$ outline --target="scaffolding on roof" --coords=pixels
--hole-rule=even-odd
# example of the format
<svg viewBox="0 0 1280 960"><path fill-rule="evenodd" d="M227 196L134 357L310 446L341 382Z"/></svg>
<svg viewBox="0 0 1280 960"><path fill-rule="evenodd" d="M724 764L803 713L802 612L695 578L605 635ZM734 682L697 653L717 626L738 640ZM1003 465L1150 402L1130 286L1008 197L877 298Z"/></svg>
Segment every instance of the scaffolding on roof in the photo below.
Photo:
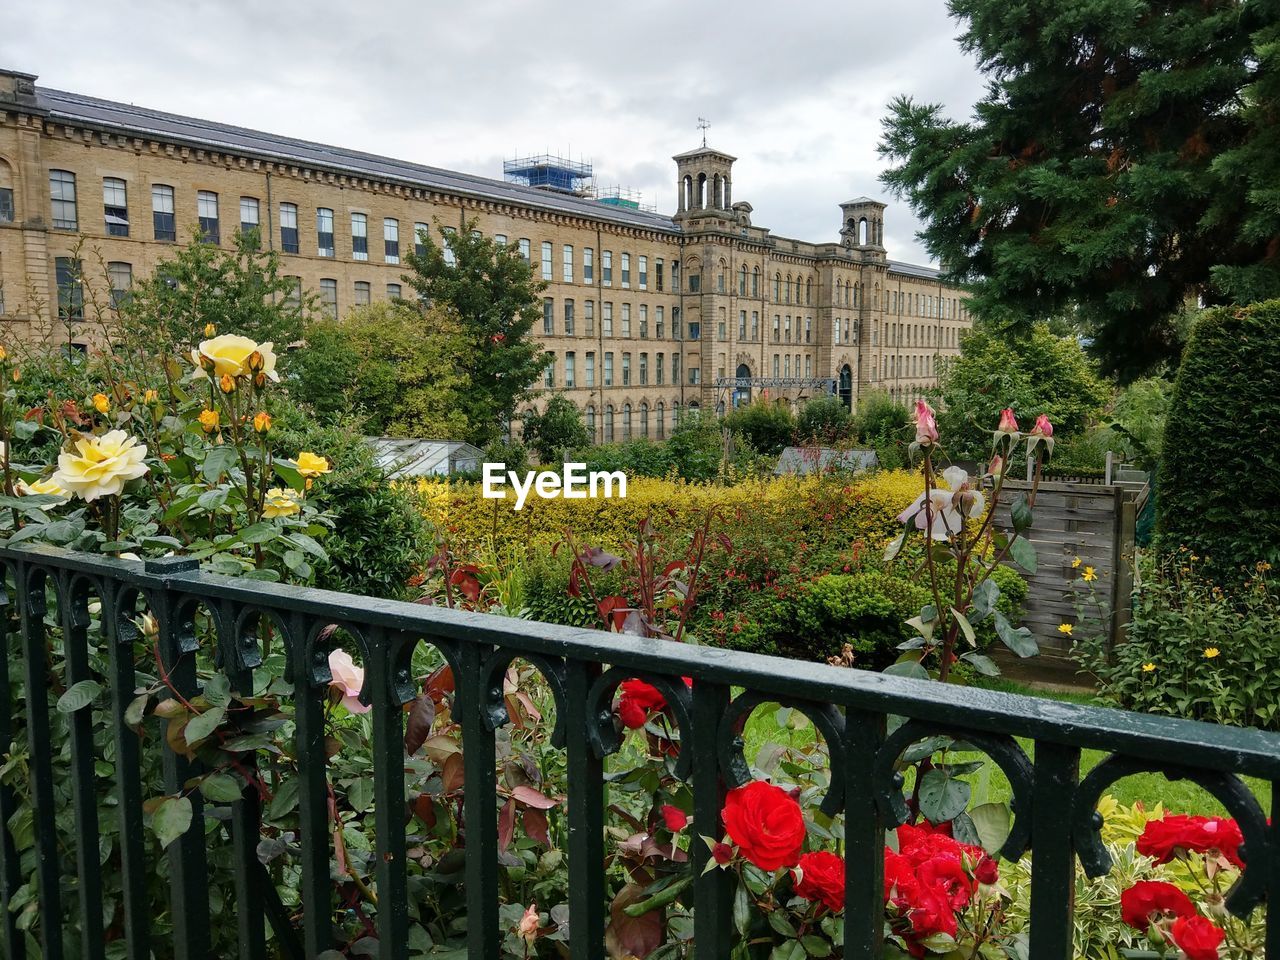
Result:
<svg viewBox="0 0 1280 960"><path fill-rule="evenodd" d="M557 193L586 197L594 196L594 178L591 164L587 162L576 162L564 157L543 154L504 161L503 167L505 181Z"/></svg>
<svg viewBox="0 0 1280 960"><path fill-rule="evenodd" d="M643 194L637 190L616 186L603 188L599 191L596 198L599 202L613 206L649 212L656 212L656 205L643 203Z"/></svg>

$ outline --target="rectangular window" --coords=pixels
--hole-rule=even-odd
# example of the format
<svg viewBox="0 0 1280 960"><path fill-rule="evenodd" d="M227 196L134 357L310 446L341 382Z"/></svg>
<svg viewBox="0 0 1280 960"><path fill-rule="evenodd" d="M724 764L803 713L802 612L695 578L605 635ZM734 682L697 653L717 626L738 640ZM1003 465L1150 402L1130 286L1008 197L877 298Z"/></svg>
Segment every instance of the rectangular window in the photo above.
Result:
<svg viewBox="0 0 1280 960"><path fill-rule="evenodd" d="M130 263L124 262L108 262L107 267L110 287L112 306L118 310L127 301L132 283L132 267Z"/></svg>
<svg viewBox="0 0 1280 960"><path fill-rule="evenodd" d="M810 317L805 319L805 343L810 343L812 339L812 318Z"/></svg>
<svg viewBox="0 0 1280 960"><path fill-rule="evenodd" d="M574 352L567 352L565 355L564 368L564 384L566 388L571 388L575 387L575 356Z"/></svg>
<svg viewBox="0 0 1280 960"><path fill-rule="evenodd" d="M758 311L752 311L751 334L751 339L755 340L759 339L759 315Z"/></svg>
<svg viewBox="0 0 1280 960"><path fill-rule="evenodd" d="M548 389L554 388L555 384L555 365L554 354L552 354L551 359L548 363L544 371L544 387Z"/></svg>
<svg viewBox="0 0 1280 960"><path fill-rule="evenodd" d="M630 289L630 276L631 272L630 265L630 254L625 252L621 254L621 283L623 289Z"/></svg>
<svg viewBox="0 0 1280 960"><path fill-rule="evenodd" d="M700 340L700 322L691 321L688 325L688 336L689 340L694 341Z"/></svg>
<svg viewBox="0 0 1280 960"><path fill-rule="evenodd" d="M614 354L611 352L605 352L604 357L604 367L603 372L604 382L604 386L612 386L614 373Z"/></svg>
<svg viewBox="0 0 1280 960"><path fill-rule="evenodd" d="M298 254L300 251L296 203L281 203L279 210L280 234L281 248L284 253Z"/></svg>
<svg viewBox="0 0 1280 960"><path fill-rule="evenodd" d="M354 284L354 304L358 306L371 304L371 284L366 281L356 281Z"/></svg>
<svg viewBox="0 0 1280 960"><path fill-rule="evenodd" d="M747 334L746 317L746 311L742 310L739 315L738 326L738 339L746 339Z"/></svg>
<svg viewBox="0 0 1280 960"><path fill-rule="evenodd" d="M565 244L562 248L562 281L566 283L572 283L574 278L574 249L572 245Z"/></svg>
<svg viewBox="0 0 1280 960"><path fill-rule="evenodd" d="M594 250L590 246L583 249L583 282L587 284L593 283L594 277Z"/></svg>
<svg viewBox="0 0 1280 960"><path fill-rule="evenodd" d="M531 250L530 240L526 238L521 238L518 242L518 247L519 255L528 263L530 262Z"/></svg>
<svg viewBox="0 0 1280 960"><path fill-rule="evenodd" d="M656 290L663 293L664 287L664 261L658 258L655 263L656 277Z"/></svg>
<svg viewBox="0 0 1280 960"><path fill-rule="evenodd" d="M575 307L573 299L566 299L564 302L564 335L571 336L574 334L574 313Z"/></svg>
<svg viewBox="0 0 1280 960"><path fill-rule="evenodd" d="M545 298L543 305L543 331L544 335L554 335L554 301L550 298Z"/></svg>
<svg viewBox="0 0 1280 960"><path fill-rule="evenodd" d="M631 335L631 306L628 302L621 305L621 336L629 338Z"/></svg>
<svg viewBox="0 0 1280 960"><path fill-rule="evenodd" d="M66 320L82 320L84 316L83 308L84 302L81 262L69 257L56 257L55 262L55 273L57 290L59 318Z"/></svg>
<svg viewBox="0 0 1280 960"><path fill-rule="evenodd" d="M673 261L671 264L671 284L673 291L679 293L680 288L679 261Z"/></svg>
<svg viewBox="0 0 1280 960"><path fill-rule="evenodd" d="M630 377L631 365L631 353L627 352L623 352L622 357L622 386L629 386L631 381Z"/></svg>
<svg viewBox="0 0 1280 960"><path fill-rule="evenodd" d="M352 258L357 261L368 261L368 242L367 215L363 213L352 213L351 218L352 250Z"/></svg>
<svg viewBox="0 0 1280 960"><path fill-rule="evenodd" d="M50 170L50 188L52 211L52 224L55 229L76 230L78 227L76 201L76 184L75 175L67 171Z"/></svg>
<svg viewBox="0 0 1280 960"><path fill-rule="evenodd" d="M612 286L612 251L602 251L602 285L607 286Z"/></svg>
<svg viewBox="0 0 1280 960"><path fill-rule="evenodd" d="M453 246L454 239L456 235L456 230L450 226L442 229L442 242L443 246L442 253L444 262L451 267L457 266L456 252Z"/></svg>
<svg viewBox="0 0 1280 960"><path fill-rule="evenodd" d="M241 196L240 201L240 228L243 235L259 228L260 224L260 211L259 200L253 197Z"/></svg>
<svg viewBox="0 0 1280 960"><path fill-rule="evenodd" d="M610 302L605 302L602 307L603 311L602 318L602 333L604 337L613 337L613 304Z"/></svg>
<svg viewBox="0 0 1280 960"><path fill-rule="evenodd" d="M781 320L780 315L775 315L773 326L773 336L772 338L775 343L779 342L781 337Z"/></svg>
<svg viewBox="0 0 1280 960"><path fill-rule="evenodd" d="M778 378L781 376L780 354L774 354L772 359L773 371L773 377Z"/></svg>
<svg viewBox="0 0 1280 960"><path fill-rule="evenodd" d="M506 247L508 243L508 237L504 234L495 234L494 239L495 245L499 247ZM421 227L425 225L417 225Z"/></svg>
<svg viewBox="0 0 1280 960"><path fill-rule="evenodd" d="M662 386L664 382L664 354L658 353L655 359L656 363L655 368L655 385Z"/></svg>
<svg viewBox="0 0 1280 960"><path fill-rule="evenodd" d="M747 272L745 264L739 274L739 283L738 294L745 297L747 292Z"/></svg>
<svg viewBox="0 0 1280 960"><path fill-rule="evenodd" d="M673 307L672 312L672 336L674 340L682 340L682 331L680 307Z"/></svg>
<svg viewBox="0 0 1280 960"><path fill-rule="evenodd" d="M678 385L680 381L681 355L676 353L671 356L671 381L673 385ZM675 416L673 410L673 417Z"/></svg>
<svg viewBox="0 0 1280 960"><path fill-rule="evenodd" d="M717 275L717 292L722 294L726 292L725 285L725 275L722 269Z"/></svg>
<svg viewBox="0 0 1280 960"><path fill-rule="evenodd" d="M640 256L638 260L638 283L641 290L647 289L648 277L648 260L647 256Z"/></svg>
<svg viewBox="0 0 1280 960"><path fill-rule="evenodd" d="M648 384L648 353L641 353L639 359L639 384L643 386Z"/></svg>
<svg viewBox="0 0 1280 960"><path fill-rule="evenodd" d="M700 367L694 366L689 369L689 383L692 385L698 385L700 382Z"/></svg>
<svg viewBox="0 0 1280 960"><path fill-rule="evenodd" d="M594 336L595 330L594 301L588 300L584 302L584 308L585 332L587 336Z"/></svg>
<svg viewBox="0 0 1280 960"><path fill-rule="evenodd" d="M420 258L425 257L426 253L426 238L430 237L429 226L425 223L415 221L413 238L415 255ZM505 245L505 236L501 240Z"/></svg>
<svg viewBox="0 0 1280 960"><path fill-rule="evenodd" d="M688 280L690 293L700 293L700 284L701 274L696 272L690 274Z"/></svg>
<svg viewBox="0 0 1280 960"><path fill-rule="evenodd" d="M216 244L220 243L220 232L218 208L218 195L210 191L198 191L197 196L198 216L201 239L205 242Z"/></svg>
<svg viewBox="0 0 1280 960"><path fill-rule="evenodd" d="M290 286L284 300L285 305L296 310L301 305L302 293L302 282L300 277L292 276L285 276L284 279L289 282Z"/></svg>
<svg viewBox="0 0 1280 960"><path fill-rule="evenodd" d="M334 215L332 209L326 208L318 208L316 218L318 256L325 257L335 257L334 232ZM335 280L334 302L335 306L333 312L336 319L336 282Z"/></svg>
<svg viewBox="0 0 1280 960"><path fill-rule="evenodd" d="M585 356L585 369L584 374L586 387L593 387L595 384L595 352L587 352Z"/></svg>
<svg viewBox="0 0 1280 960"><path fill-rule="evenodd" d="M400 284L392 283L388 283L386 286L386 295L388 299L399 299L402 295L402 289Z"/></svg>
<svg viewBox="0 0 1280 960"><path fill-rule="evenodd" d="M553 246L551 242L545 241L541 243L541 277L543 281L551 281L553 277L552 270L553 270L552 257Z"/></svg>
<svg viewBox="0 0 1280 960"><path fill-rule="evenodd" d="M717 339L720 341L724 341L727 337L726 322L723 318L717 321Z"/></svg>
<svg viewBox="0 0 1280 960"><path fill-rule="evenodd" d="M14 221L15 217L15 211L13 193L12 188L5 187L0 189L0 223L10 223Z"/></svg>
<svg viewBox="0 0 1280 960"><path fill-rule="evenodd" d="M338 317L337 283L336 279L324 278L320 280L320 300L323 311L336 321Z"/></svg>
<svg viewBox="0 0 1280 960"><path fill-rule="evenodd" d="M127 204L127 192L125 180L116 178L103 178L104 215L106 228L108 236L129 237L129 224Z"/></svg>
<svg viewBox="0 0 1280 960"><path fill-rule="evenodd" d="M400 264L399 227L398 220L393 218L384 218L384 261L389 264Z"/></svg>
<svg viewBox="0 0 1280 960"><path fill-rule="evenodd" d="M655 309L655 335L657 339L662 339L664 335L664 315L665 311L663 306L657 306Z"/></svg>
<svg viewBox="0 0 1280 960"><path fill-rule="evenodd" d="M639 333L641 338L648 338L648 306L642 303L639 308L640 312Z"/></svg>

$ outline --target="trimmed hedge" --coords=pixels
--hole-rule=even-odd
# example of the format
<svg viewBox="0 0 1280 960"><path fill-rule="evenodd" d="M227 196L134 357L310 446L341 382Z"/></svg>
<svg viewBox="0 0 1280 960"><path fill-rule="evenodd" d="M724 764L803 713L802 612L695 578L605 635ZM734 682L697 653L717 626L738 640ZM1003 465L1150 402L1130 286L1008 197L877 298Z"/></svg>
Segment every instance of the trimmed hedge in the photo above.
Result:
<svg viewBox="0 0 1280 960"><path fill-rule="evenodd" d="M1215 309L1203 312L1192 329L1175 385L1163 443L1158 524L1158 546L1169 552L1184 547L1205 562L1202 571L1224 583L1239 579L1259 561L1280 563L1280 299L1246 306Z"/></svg>

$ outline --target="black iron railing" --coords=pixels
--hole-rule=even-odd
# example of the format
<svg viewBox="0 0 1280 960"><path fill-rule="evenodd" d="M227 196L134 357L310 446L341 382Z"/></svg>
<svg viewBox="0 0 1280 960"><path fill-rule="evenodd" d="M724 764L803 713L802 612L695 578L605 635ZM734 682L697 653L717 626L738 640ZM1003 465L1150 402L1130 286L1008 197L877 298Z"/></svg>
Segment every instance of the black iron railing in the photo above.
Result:
<svg viewBox="0 0 1280 960"><path fill-rule="evenodd" d="M847 879L844 956L879 957L883 929L883 832L905 813L893 762L909 744L935 734L955 735L985 751L1004 769L1013 788L1014 827L1001 854L1014 858L1033 848L1030 956L1037 960L1071 960L1075 858L1093 875L1108 869L1094 804L1111 782L1140 770L1191 779L1220 799L1241 824L1246 867L1226 903L1238 916L1280 896L1280 836L1239 775L1268 779L1280 798L1280 736L917 681L835 667L210 575L181 559L134 563L42 547L0 549L17 615L0 617L0 738L12 751L14 729L27 730L35 857L20 858L8 829L0 849L0 896L7 956L25 957L18 916L10 907L28 863L38 875L40 925L33 933L46 960L65 956L63 922L70 913L81 923L80 954L103 958L103 879L119 886L127 957L152 956L152 918L165 912L175 941L156 954L200 959L211 955L206 833L198 793L192 827L167 849L168 903L148 902L146 881L158 865L147 861L141 776L143 750L163 751L163 789L176 793L192 773L191 762L155 738L143 741L124 721L135 687L135 612L145 606L158 620L158 649L173 688L187 698L197 695L195 610L209 611L217 637L217 662L235 690L250 689L259 658L257 625L269 619L289 652L299 771L300 911L283 909L258 855L262 811L252 790L228 806L235 889L219 892L234 902L240 958L315 957L334 946L323 707L329 680L325 629L336 624L359 640L367 671L363 697L372 704L376 818L377 950L387 960L408 956L403 706L418 694L409 666L416 645L434 644L454 670L465 757L465 890L469 957L497 958L501 941L494 730L507 721L501 678L513 657L542 670L557 701L557 738L567 753L570 956L579 960L605 957L605 758L620 743L611 702L621 680L640 676L664 691L681 732L679 774L691 782L698 833L715 834L725 790L748 776L736 730L742 717L764 702L788 704L808 714L831 748L831 785L822 805L845 816ZM107 647L115 810L122 877L105 879L99 857L96 752L90 708L70 716L70 785L55 784L48 695L50 622L59 625L68 685L90 678L88 598L101 598L102 646ZM705 870L706 844L691 844L695 937L698 960L726 959L735 942L728 874ZM75 862L59 842L60 795L74 798ZM1265 930L1269 954L1280 958L1280 913L1272 911ZM1081 780L1081 749L1100 749L1112 755ZM15 717L10 694L19 669L27 692L27 714ZM8 824L21 791L0 791L0 824ZM71 910L59 900L68 888L77 900ZM1015 738L1035 741L1033 760ZM890 716L908 718L888 734Z"/></svg>

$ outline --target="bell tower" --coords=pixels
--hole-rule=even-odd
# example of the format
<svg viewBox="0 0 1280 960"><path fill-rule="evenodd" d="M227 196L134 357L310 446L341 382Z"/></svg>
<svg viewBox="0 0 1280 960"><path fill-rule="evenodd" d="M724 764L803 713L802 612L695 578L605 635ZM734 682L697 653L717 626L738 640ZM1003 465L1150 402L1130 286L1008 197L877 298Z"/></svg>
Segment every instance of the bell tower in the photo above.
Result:
<svg viewBox="0 0 1280 960"><path fill-rule="evenodd" d="M704 145L673 157L677 165L678 205L674 219L679 220L711 213L728 216L732 208L732 166L737 158Z"/></svg>
<svg viewBox="0 0 1280 960"><path fill-rule="evenodd" d="M842 245L862 250L866 259L885 259L883 236L884 215L886 204L864 196L841 204L842 224L840 233Z"/></svg>

